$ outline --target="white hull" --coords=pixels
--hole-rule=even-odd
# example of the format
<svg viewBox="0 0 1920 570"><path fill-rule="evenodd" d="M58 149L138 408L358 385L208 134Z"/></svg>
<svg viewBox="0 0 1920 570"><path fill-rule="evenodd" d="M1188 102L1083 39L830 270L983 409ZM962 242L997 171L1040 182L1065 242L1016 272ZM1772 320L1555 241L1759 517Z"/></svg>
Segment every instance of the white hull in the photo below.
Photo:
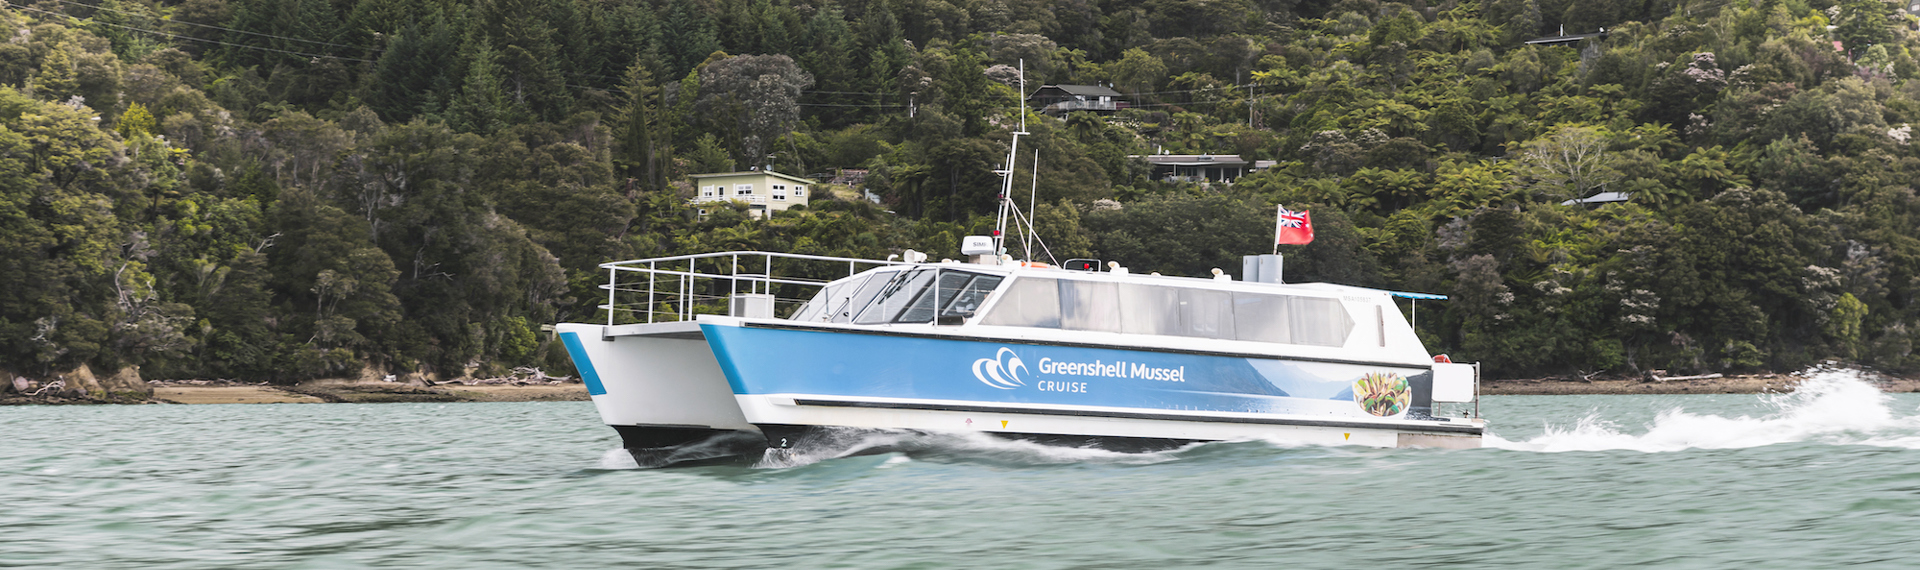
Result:
<svg viewBox="0 0 1920 570"><path fill-rule="evenodd" d="M624 335L602 338L603 325L569 323L558 325L558 332L579 334L580 344L596 370L606 393L591 396L604 423L611 426L668 426L758 432L742 413L709 346L699 335L697 322L678 322L625 326Z"/></svg>

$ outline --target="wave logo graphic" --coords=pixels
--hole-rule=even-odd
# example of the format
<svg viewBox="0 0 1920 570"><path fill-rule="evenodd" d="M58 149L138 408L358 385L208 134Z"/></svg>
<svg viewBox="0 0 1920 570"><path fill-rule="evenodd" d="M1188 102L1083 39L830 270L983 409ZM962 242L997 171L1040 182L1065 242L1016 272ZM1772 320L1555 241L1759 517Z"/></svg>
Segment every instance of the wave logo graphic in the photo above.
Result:
<svg viewBox="0 0 1920 570"><path fill-rule="evenodd" d="M1023 361L1009 348L1001 346L995 358L984 358L976 360L972 367L973 374L984 384L999 389L1013 389L1025 385L1020 377L1021 373L1028 370Z"/></svg>

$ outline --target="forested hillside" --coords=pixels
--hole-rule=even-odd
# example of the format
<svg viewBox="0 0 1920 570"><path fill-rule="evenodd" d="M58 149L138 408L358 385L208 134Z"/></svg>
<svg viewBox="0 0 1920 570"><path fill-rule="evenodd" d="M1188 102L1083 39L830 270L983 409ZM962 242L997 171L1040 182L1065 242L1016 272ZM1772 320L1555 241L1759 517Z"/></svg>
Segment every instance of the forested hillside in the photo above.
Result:
<svg viewBox="0 0 1920 570"><path fill-rule="evenodd" d="M1031 116L1023 148L1039 150L1037 225L1056 255L1116 260L1136 270L1198 276L1270 249L1274 204L1313 209L1319 240L1286 248L1289 278L1451 294L1453 301L1421 304L1420 331L1431 347L1505 376L1594 371L1795 369L1827 358L1897 369L1920 368L1920 211L1911 123L1920 121L1919 19L1878 0L1569 1L1145 0L42 0L8 5L0 21L0 369L32 376L139 366L146 378L213 377L284 381L376 371L452 377L528 365L568 370L541 324L596 319L600 261L737 249L880 257L907 247L955 258L960 237L987 229L1019 100L1014 67L1024 60L1028 84L1109 84L1133 104L1115 115ZM695 216L686 174L758 167L805 175L867 169L863 187L817 193L810 207L755 221L741 207ZM1157 182L1132 154L1233 153L1280 164L1231 185ZM1566 46L1524 46L1523 39L1607 29L1609 36ZM1602 191L1632 193L1624 204L1560 205Z"/></svg>

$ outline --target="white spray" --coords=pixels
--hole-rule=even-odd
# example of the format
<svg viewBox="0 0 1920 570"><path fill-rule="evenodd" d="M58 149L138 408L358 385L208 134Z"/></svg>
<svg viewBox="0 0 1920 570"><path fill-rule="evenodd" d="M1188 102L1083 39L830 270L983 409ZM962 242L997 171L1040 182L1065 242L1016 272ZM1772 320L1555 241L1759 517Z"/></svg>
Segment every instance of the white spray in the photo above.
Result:
<svg viewBox="0 0 1920 570"><path fill-rule="evenodd" d="M1694 449L1735 449L1808 441L1835 444L1881 445L1920 448L1920 416L1897 417L1889 407L1890 397L1871 385L1872 374L1850 369L1817 368L1805 372L1796 392L1761 396L1776 412L1757 417L1745 416L1731 417L1690 413L1679 407L1660 413L1642 434L1627 433L1614 423L1591 415L1569 428L1548 426L1545 434L1523 441L1509 441L1489 434L1485 446L1513 450L1547 452L1621 450L1667 452Z"/></svg>

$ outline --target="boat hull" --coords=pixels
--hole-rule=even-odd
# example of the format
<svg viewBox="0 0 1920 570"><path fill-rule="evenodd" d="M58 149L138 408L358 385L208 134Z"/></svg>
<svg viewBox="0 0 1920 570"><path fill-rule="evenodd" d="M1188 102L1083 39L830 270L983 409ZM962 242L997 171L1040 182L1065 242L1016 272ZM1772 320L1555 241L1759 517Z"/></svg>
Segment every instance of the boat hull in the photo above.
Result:
<svg viewBox="0 0 1920 570"><path fill-rule="evenodd" d="M1032 439L1040 436L1182 441L1257 439L1331 445L1478 447L1483 424L1430 417L1430 370L1405 364L1297 360L1123 347L1079 346L896 331L863 332L713 318L702 327L745 419L767 431L772 446L795 426L827 426L924 431L975 431ZM1370 410L1352 395L1363 378L1389 379L1402 389L1398 401Z"/></svg>
<svg viewBox="0 0 1920 570"><path fill-rule="evenodd" d="M779 322L708 316L701 321L613 327L564 323L558 330L588 386L603 421L621 433L623 444L643 466L668 465L798 445L820 430L842 428L928 432L973 432L1045 443L1123 450L1163 449L1194 442L1256 439L1303 444L1390 447L1479 447L1484 423L1426 417L1428 370L1408 364L1331 361L1094 346L902 332L869 333L790 326ZM1352 395L1358 378L1400 378L1406 390L1388 409L1368 410Z"/></svg>

